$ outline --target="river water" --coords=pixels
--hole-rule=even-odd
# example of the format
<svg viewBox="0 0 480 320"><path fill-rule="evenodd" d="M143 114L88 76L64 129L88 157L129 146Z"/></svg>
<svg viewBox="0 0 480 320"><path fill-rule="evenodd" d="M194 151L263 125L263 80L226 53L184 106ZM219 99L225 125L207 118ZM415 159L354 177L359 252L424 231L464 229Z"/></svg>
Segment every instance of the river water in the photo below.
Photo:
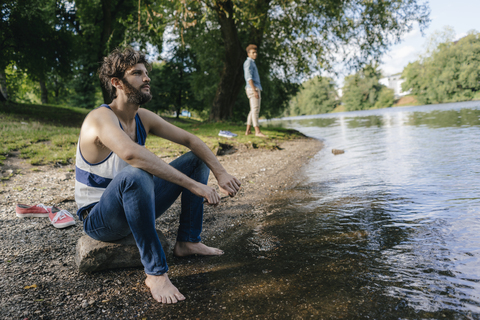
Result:
<svg viewBox="0 0 480 320"><path fill-rule="evenodd" d="M396 108L296 118L273 123L296 129L309 136L322 140L326 146L304 170L304 179L292 192L293 197L283 202L268 229L271 234L287 242L295 254L282 256L277 262L282 264L284 259L301 262L305 266L297 270L296 277L307 269L308 282L319 287L314 294L327 300L344 311L336 314L321 311L317 314L327 318L336 316L382 318L480 319L480 101L427 106ZM345 150L345 154L333 155L332 148Z"/></svg>
<svg viewBox="0 0 480 320"><path fill-rule="evenodd" d="M323 141L325 146L300 172L296 186L259 207L267 214L253 229L238 229L219 240L219 245L229 253L227 258L214 258L207 262L201 260L187 266L198 272L184 279L176 279L190 288L197 288L182 309L186 312L178 317L198 319L480 319L480 101L451 104L397 108L304 117L267 123L296 129L309 136ZM341 148L346 153L335 155L330 151Z"/></svg>

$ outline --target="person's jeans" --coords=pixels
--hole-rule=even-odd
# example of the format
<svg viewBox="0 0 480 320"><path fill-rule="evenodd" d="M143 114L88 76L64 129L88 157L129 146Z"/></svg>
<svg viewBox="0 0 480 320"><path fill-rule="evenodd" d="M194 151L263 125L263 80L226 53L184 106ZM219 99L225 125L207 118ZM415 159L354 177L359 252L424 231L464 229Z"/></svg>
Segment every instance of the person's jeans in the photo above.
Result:
<svg viewBox="0 0 480 320"><path fill-rule="evenodd" d="M258 121L260 109L261 97L261 90L257 89L256 90L259 95L259 96L258 100L255 96L255 92L256 91L251 88L247 88L246 91L247 96L249 100L250 106L250 111L247 117L247 125L252 125L252 123L254 127L258 127L259 125Z"/></svg>
<svg viewBox="0 0 480 320"><path fill-rule="evenodd" d="M93 207L83 223L85 232L94 239L107 242L121 239L132 233L140 252L141 260L147 274L152 275L160 275L168 271L165 254L155 229L155 219L161 215L171 206L181 193L181 205L180 224L177 236L177 241L186 242L199 242L203 219L203 198L197 196L182 187L154 176L144 170L128 166L118 173L107 187L98 203ZM191 152L189 152L171 162L170 165L196 181L204 184L208 183L209 169L205 163Z"/></svg>

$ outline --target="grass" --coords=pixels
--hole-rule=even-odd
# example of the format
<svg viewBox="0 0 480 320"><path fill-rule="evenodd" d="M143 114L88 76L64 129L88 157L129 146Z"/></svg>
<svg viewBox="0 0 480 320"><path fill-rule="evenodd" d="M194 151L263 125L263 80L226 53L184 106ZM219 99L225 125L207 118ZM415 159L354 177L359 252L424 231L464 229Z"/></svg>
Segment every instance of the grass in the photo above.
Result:
<svg viewBox="0 0 480 320"><path fill-rule="evenodd" d="M15 104L10 103L0 103L0 166L8 155L17 155L34 165L57 164L64 164L73 163L75 154L78 137L83 120L90 110L78 108L49 105ZM268 135L267 139L256 137L252 135L244 136L245 126L226 122L214 123L182 118L178 119L163 117L167 120L177 126L198 136L215 152L225 144L235 147L257 148L278 149L278 142L304 137L296 131L282 128L262 128L262 132ZM146 147L160 157L169 157L181 155L186 152L187 148L175 144L167 140L152 136L148 137ZM238 134L238 137L229 139L218 136L219 130L227 130Z"/></svg>

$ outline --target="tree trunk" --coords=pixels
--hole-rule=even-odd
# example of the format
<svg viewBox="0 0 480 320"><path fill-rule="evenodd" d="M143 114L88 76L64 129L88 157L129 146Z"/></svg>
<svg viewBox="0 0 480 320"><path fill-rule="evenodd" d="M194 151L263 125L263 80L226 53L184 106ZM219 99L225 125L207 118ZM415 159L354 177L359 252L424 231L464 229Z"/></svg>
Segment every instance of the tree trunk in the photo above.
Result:
<svg viewBox="0 0 480 320"><path fill-rule="evenodd" d="M222 72L221 77L212 106L210 116L210 120L218 121L227 119L232 116L233 108L238 94L244 85L243 64L247 56L245 49L241 45L233 16L233 2L229 0L222 2L218 2L215 7L220 25L225 49L225 55L224 66Z"/></svg>
<svg viewBox="0 0 480 320"><path fill-rule="evenodd" d="M177 113L176 117L178 120L181 111L182 101L182 91L184 90L183 85L183 69L184 63L183 65L183 60L182 58L182 63L179 69L179 77L180 81L178 83L180 84L179 87L176 104L177 104Z"/></svg>
<svg viewBox="0 0 480 320"><path fill-rule="evenodd" d="M255 2L255 7L256 15L264 17L257 28L252 28L249 38L249 43L242 45L239 39L237 30L233 16L233 4L231 0L224 1L218 0L215 6L225 46L225 60L220 82L211 108L210 119L216 121L228 119L232 116L234 104L239 93L245 85L243 70L243 64L247 57L246 48L247 44L255 44L260 47L263 36L269 8L271 0L259 0Z"/></svg>
<svg viewBox="0 0 480 320"><path fill-rule="evenodd" d="M55 103L58 104L59 104L60 90L59 83L58 85L58 80L57 75L54 79L55 90L54 91Z"/></svg>
<svg viewBox="0 0 480 320"><path fill-rule="evenodd" d="M101 42L98 54L99 61L103 61L103 57L107 54L106 50L108 49L108 41L113 31L112 26L113 21L112 8L112 0L102 0L103 22L103 28L102 33ZM107 89L101 84L102 93L105 105L112 102L110 95Z"/></svg>
<svg viewBox="0 0 480 320"><path fill-rule="evenodd" d="M176 110L176 117L178 120L181 112L182 100L182 89L184 89L180 87L177 93Z"/></svg>
<svg viewBox="0 0 480 320"><path fill-rule="evenodd" d="M40 80L39 83L40 83L41 95L41 103L44 104L48 104L48 91L46 87L45 81L44 80Z"/></svg>
<svg viewBox="0 0 480 320"><path fill-rule="evenodd" d="M0 71L0 101L7 101L8 99L8 93L6 83L6 75L4 71L2 71L4 70Z"/></svg>

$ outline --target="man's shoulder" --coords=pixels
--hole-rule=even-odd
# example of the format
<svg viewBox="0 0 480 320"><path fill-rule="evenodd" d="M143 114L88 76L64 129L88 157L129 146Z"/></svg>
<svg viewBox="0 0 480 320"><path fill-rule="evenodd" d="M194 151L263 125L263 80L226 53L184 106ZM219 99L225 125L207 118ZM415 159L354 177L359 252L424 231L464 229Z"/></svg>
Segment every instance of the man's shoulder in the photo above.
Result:
<svg viewBox="0 0 480 320"><path fill-rule="evenodd" d="M83 123L92 123L107 121L111 119L114 119L115 115L111 109L104 107L97 107L88 113Z"/></svg>
<svg viewBox="0 0 480 320"><path fill-rule="evenodd" d="M137 112L138 115L142 121L151 119L151 118L155 117L160 117L159 115L145 108L139 108Z"/></svg>
<svg viewBox="0 0 480 320"><path fill-rule="evenodd" d="M157 127L158 126L164 124L165 120L160 116L156 113L152 112L152 111L145 108L139 108L137 113L142 123L147 131L151 128Z"/></svg>

